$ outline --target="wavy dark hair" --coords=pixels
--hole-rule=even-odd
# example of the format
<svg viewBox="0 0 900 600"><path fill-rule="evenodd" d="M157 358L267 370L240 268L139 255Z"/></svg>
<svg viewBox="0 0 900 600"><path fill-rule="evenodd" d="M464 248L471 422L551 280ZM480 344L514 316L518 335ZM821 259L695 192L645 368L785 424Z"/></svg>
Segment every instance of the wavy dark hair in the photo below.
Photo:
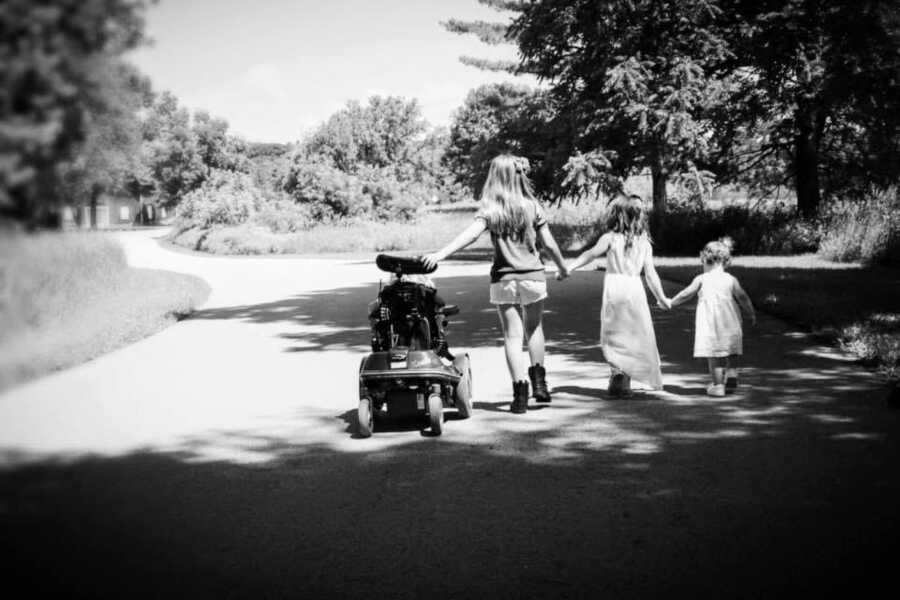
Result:
<svg viewBox="0 0 900 600"><path fill-rule="evenodd" d="M625 248L629 249L633 244L635 238L642 236L649 236L649 229L643 199L635 194L619 194L610 205L606 220L606 227L608 231L623 234L626 240Z"/></svg>

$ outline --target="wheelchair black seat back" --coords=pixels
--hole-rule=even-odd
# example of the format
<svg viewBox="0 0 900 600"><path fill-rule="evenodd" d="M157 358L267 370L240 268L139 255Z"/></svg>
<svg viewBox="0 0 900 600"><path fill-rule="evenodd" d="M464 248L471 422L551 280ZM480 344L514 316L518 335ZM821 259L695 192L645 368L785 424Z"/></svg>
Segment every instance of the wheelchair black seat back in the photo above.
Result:
<svg viewBox="0 0 900 600"><path fill-rule="evenodd" d="M435 335L437 308L435 304L436 291L423 284L399 280L386 286L379 292L378 305L370 316L373 322L373 332L372 349L376 352L389 350L394 347L403 346L413 350L432 349Z"/></svg>
<svg viewBox="0 0 900 600"><path fill-rule="evenodd" d="M437 267L428 268L417 258L408 258L381 254L376 257L376 264L381 270L395 274L395 280L380 290L377 305L370 317L373 330L372 349L376 352L389 350L394 347L403 346L413 350L426 350L431 349L452 360L444 336L445 318L459 313L457 306L444 306L434 287L414 280L415 276L425 275L434 271ZM413 276L408 280L403 276Z"/></svg>

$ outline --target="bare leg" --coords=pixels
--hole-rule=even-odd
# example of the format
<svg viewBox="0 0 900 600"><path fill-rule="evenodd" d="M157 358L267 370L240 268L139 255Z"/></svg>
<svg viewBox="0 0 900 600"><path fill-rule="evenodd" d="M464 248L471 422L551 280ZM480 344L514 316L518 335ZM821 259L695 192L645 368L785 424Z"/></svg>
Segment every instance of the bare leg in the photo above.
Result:
<svg viewBox="0 0 900 600"><path fill-rule="evenodd" d="M504 343L507 365L513 382L527 381L526 370L522 359L523 331L522 318L517 305L511 304L502 304L497 306L504 337Z"/></svg>
<svg viewBox="0 0 900 600"><path fill-rule="evenodd" d="M731 355L725 359L725 381L726 387L730 390L736 389L738 385L738 374L737 369L738 365L739 355Z"/></svg>
<svg viewBox="0 0 900 600"><path fill-rule="evenodd" d="M545 339L542 325L543 299L523 307L523 316L525 335L527 342L531 365L538 364L544 364L545 354Z"/></svg>
<svg viewBox="0 0 900 600"><path fill-rule="evenodd" d="M725 366L726 360L722 358L710 358L710 367L713 383L718 385L720 384L724 384L725 376Z"/></svg>
<svg viewBox="0 0 900 600"><path fill-rule="evenodd" d="M711 383L716 383L716 378L715 374L716 366L716 358L708 357L707 359L710 378Z"/></svg>

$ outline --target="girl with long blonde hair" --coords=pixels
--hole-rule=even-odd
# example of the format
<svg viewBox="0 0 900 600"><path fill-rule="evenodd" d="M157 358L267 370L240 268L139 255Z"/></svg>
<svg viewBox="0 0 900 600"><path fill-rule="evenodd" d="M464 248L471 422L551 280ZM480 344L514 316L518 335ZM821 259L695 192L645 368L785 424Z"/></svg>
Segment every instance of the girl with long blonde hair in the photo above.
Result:
<svg viewBox="0 0 900 600"><path fill-rule="evenodd" d="M551 401L545 375L545 341L542 323L543 306L547 291L545 272L537 248L538 242L544 246L557 266L559 279L566 277L568 273L559 249L549 229L543 210L535 198L527 174L527 161L523 158L505 154L493 158L481 195L481 207L472 223L442 249L421 258L430 267L476 241L486 229L490 233L493 249L493 261L490 273L490 302L497 306L504 338L506 360L513 384L513 399L510 411L517 414L526 412L529 395L529 386L522 354L523 338L527 343L530 365L527 369L536 401L546 403Z"/></svg>

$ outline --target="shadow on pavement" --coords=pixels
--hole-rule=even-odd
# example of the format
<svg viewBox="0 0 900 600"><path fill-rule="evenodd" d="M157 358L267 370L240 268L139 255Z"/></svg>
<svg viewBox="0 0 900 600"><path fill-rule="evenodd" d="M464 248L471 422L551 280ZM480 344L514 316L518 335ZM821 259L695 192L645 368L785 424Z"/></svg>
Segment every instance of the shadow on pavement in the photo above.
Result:
<svg viewBox="0 0 900 600"><path fill-rule="evenodd" d="M472 597L749 597L856 595L889 577L900 538L898 414L887 410L865 374L768 318L749 335L743 390L716 401L703 396L704 369L690 358L691 310L654 313L667 382L666 392L619 400L605 399L605 373L596 344L600 275L588 273L552 287L546 325L550 351L562 366L550 375L559 382L552 405L517 419L509 414L506 402L478 401L473 419L452 424L441 438L422 438L420 422L383 422L371 440L350 440L356 413L344 404L325 415L287 414L276 428L207 432L174 449L150 448L129 455L48 462L0 471L0 539L8 587L72 597ZM285 351L367 350L365 307L377 285L303 295L276 303L199 311L196 319L236 319L311 329L283 336ZM463 309L450 328L451 348L500 347L495 313L486 306L483 276L439 279L442 295ZM343 440L309 442L302 432L343 426Z"/></svg>

